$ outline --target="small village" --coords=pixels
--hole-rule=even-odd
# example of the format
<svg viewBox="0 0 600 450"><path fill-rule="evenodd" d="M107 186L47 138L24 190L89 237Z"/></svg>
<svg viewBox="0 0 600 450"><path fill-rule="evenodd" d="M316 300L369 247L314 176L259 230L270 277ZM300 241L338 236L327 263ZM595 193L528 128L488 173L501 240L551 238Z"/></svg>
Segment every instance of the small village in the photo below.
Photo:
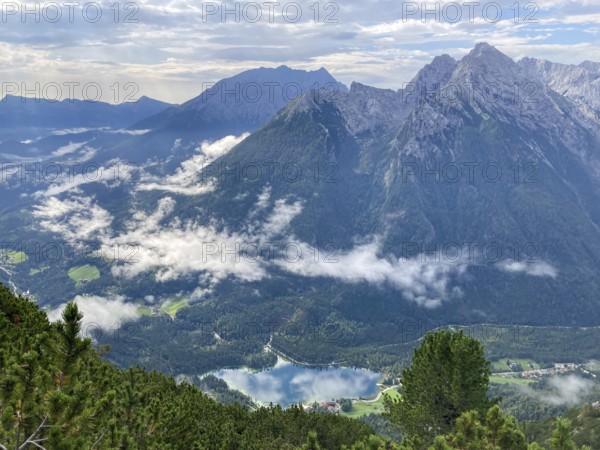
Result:
<svg viewBox="0 0 600 450"><path fill-rule="evenodd" d="M335 401L323 401L319 403L316 402L310 405L303 405L304 412L322 412L332 414L337 414L340 412L341 408L340 404Z"/></svg>
<svg viewBox="0 0 600 450"><path fill-rule="evenodd" d="M584 368L583 364L569 363L554 363L553 367L545 368L534 368L530 367L531 370L519 371L521 367L517 362L509 361L507 365L513 372L513 374L520 378L527 379L539 379L546 376L562 375L576 371L580 371L595 378L597 376Z"/></svg>

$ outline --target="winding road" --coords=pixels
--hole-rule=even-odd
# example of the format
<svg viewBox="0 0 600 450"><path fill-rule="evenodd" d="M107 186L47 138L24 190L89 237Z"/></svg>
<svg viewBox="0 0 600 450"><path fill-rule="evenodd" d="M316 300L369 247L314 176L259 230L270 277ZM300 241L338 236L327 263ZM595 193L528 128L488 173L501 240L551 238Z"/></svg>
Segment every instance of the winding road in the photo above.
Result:
<svg viewBox="0 0 600 450"><path fill-rule="evenodd" d="M361 403L374 403L380 400L381 396L386 392L393 389L400 387L400 385L393 385L379 392L375 398L370 400L355 400L357 399L352 400L352 403L360 402Z"/></svg>

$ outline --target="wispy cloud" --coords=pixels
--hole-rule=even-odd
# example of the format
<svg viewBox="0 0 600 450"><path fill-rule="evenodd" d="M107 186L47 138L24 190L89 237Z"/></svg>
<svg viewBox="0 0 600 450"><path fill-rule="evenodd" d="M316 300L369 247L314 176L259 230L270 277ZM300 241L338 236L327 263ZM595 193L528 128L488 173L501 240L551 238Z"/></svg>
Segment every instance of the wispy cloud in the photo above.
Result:
<svg viewBox="0 0 600 450"><path fill-rule="evenodd" d="M68 242L75 246L79 246L84 242L106 238L109 234L113 219L110 213L95 203L91 197L83 197L75 196L68 199L61 200L56 197L49 197L34 208L33 215L38 220L39 225L43 230L60 235Z"/></svg>
<svg viewBox="0 0 600 450"><path fill-rule="evenodd" d="M528 386L520 386L519 389L528 396L534 397L543 402L554 405L574 406L581 404L597 385L594 381L573 374L565 376L558 376L550 378L548 382L550 390L540 390L534 389Z"/></svg>
<svg viewBox="0 0 600 450"><path fill-rule="evenodd" d="M202 171L214 160L230 151L233 147L243 141L250 133L246 133L240 136L227 136L213 142L203 142L199 148L197 153L189 159L182 162L180 166L175 173L166 177L159 177L146 174L142 182L136 188L141 191L150 191L154 190L174 193L174 194L194 196L206 194L212 192L216 189L216 181L213 179L200 180ZM178 140L175 141L173 149L180 145Z"/></svg>
<svg viewBox="0 0 600 450"><path fill-rule="evenodd" d="M92 331L100 329L106 331L120 327L124 324L138 319L137 306L126 301L125 297L119 296L111 297L107 298L98 296L77 296L73 300L83 314L82 329L85 334L89 336ZM48 317L51 322L60 320L67 304L62 304L48 312Z"/></svg>
<svg viewBox="0 0 600 450"><path fill-rule="evenodd" d="M528 262L509 260L505 260L498 263L497 266L501 271L512 273L523 273L527 275L539 277L549 277L554 278L558 275L558 271L554 266L549 263L544 261Z"/></svg>
<svg viewBox="0 0 600 450"><path fill-rule="evenodd" d="M381 254L381 238L375 237L369 242L360 244L349 250L341 251L337 249L333 252L318 251L322 256L315 258L316 250L305 244L298 244L300 257L295 259L281 259L275 263L294 274L310 277L327 277L350 283L366 282L375 285L388 285L403 292L404 298L427 308L435 308L440 306L444 300L449 300L460 293L450 286L452 277L457 277L465 273L468 266L465 262L453 263L445 261L428 261L417 257L409 259L398 258L392 254L386 255Z"/></svg>

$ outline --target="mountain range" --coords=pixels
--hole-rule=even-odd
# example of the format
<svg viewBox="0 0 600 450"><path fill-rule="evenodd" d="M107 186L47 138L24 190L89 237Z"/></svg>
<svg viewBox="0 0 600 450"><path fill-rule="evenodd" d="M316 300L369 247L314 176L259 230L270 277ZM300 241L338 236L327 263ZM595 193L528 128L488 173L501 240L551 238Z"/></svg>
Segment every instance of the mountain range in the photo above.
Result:
<svg viewBox="0 0 600 450"><path fill-rule="evenodd" d="M355 82L347 89L323 69L311 72L280 68L251 70L215 84L184 104L149 113L121 133L86 131L48 137L19 146L19 154L72 165L75 159L94 163L112 174L121 161L136 169L125 178L77 179L67 183L21 183L11 178L0 187L6 202L0 228L11 242L61 241L74 248L108 252L126 245L135 250L135 258L99 258L84 252L49 265L47 256L8 266L10 280L16 287L29 286L40 303L52 307L75 295L93 296L98 308L117 319L138 321L142 347L115 344L112 358L125 365L137 358L148 366L183 373L246 363L270 341L272 346L301 359L328 362L348 356L364 362L363 350L394 344L408 322L426 327L439 323L491 322L570 326L598 325L600 234L600 136L598 79L600 64L588 62L573 67L527 58L517 62L484 42L458 61L446 54L437 57L399 90L375 88ZM139 315L124 304L169 311L173 318ZM70 270L92 266L98 269L98 277L73 280ZM231 329L249 322L269 324L269 333L254 328L236 336ZM198 330L206 320L219 330L199 337ZM314 338L334 334L335 342Z"/></svg>

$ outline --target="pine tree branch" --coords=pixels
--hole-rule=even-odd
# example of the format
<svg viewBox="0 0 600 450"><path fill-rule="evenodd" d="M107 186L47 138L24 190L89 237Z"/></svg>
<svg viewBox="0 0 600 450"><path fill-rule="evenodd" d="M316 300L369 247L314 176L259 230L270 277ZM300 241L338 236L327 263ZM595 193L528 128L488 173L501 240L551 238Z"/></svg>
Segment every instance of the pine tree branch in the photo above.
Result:
<svg viewBox="0 0 600 450"><path fill-rule="evenodd" d="M100 436L94 443L91 448L92 449L100 442L106 432L103 432Z"/></svg>
<svg viewBox="0 0 600 450"><path fill-rule="evenodd" d="M37 447L46 450L45 448L38 444L34 441L36 437L41 431L42 429L47 427L48 415L46 415L42 422L39 426L32 434L22 445L18 447L18 450L23 450L28 446L26 445L32 444Z"/></svg>

